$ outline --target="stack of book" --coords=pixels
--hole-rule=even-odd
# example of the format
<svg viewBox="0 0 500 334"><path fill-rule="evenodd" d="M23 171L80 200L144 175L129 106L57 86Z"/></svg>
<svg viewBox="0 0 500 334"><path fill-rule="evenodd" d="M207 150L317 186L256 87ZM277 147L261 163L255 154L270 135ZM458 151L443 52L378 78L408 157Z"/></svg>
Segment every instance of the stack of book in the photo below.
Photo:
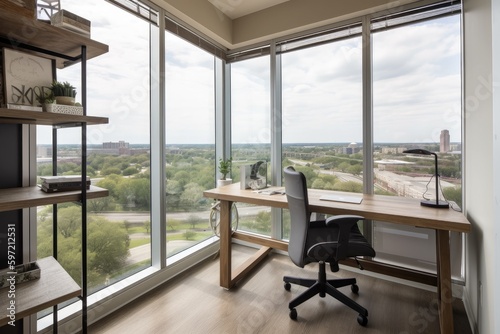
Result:
<svg viewBox="0 0 500 334"><path fill-rule="evenodd" d="M49 193L54 192L67 191L82 190L82 176L78 175L67 175L65 176L46 176L40 177L41 181L41 189L45 192ZM86 188L89 189L91 184L90 177L86 176Z"/></svg>

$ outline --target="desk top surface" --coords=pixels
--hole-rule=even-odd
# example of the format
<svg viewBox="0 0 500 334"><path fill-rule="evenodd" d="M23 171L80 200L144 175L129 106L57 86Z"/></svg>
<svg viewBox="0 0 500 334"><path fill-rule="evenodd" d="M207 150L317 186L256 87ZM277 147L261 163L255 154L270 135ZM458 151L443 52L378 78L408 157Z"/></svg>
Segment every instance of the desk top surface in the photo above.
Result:
<svg viewBox="0 0 500 334"><path fill-rule="evenodd" d="M336 193L332 191L313 189L308 189L310 211L334 215L343 214L354 214L363 216L368 219L391 222L397 224L409 225L419 227L468 233L471 229L471 224L462 213L451 209L439 209L421 206L418 199L394 196L358 194L364 198L360 204L319 200L322 195ZM241 190L239 182L230 185L205 191L203 196L220 200L281 208L288 208L286 196L278 194L272 195L260 194L251 190Z"/></svg>

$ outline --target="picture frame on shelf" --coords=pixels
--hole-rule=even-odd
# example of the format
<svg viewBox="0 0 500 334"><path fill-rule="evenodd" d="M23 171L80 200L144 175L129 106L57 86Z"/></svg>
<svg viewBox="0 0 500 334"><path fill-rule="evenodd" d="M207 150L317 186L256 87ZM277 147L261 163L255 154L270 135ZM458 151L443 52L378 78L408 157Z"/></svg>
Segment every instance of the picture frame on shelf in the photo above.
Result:
<svg viewBox="0 0 500 334"><path fill-rule="evenodd" d="M53 71L52 60L23 52L6 48L3 48L3 79L4 93L3 102L8 108L19 109L25 109L31 106L33 110L38 111L41 109L37 101L37 97L44 96L50 92L50 87L53 81ZM24 107L16 108L15 105Z"/></svg>

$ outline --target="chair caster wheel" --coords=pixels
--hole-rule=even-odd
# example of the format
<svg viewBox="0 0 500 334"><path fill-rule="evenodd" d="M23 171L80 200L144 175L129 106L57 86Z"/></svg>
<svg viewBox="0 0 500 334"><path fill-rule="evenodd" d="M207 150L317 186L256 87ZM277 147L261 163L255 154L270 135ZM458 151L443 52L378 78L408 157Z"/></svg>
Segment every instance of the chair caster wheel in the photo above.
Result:
<svg viewBox="0 0 500 334"><path fill-rule="evenodd" d="M359 289L358 285L354 284L352 284L351 287L351 291L356 294L358 294L359 290Z"/></svg>
<svg viewBox="0 0 500 334"><path fill-rule="evenodd" d="M290 291L291 287L291 284L287 282L285 282L284 285L284 287L286 291Z"/></svg>
<svg viewBox="0 0 500 334"><path fill-rule="evenodd" d="M366 326L368 322L368 318L366 316L359 314L357 318L358 323L362 326Z"/></svg>
<svg viewBox="0 0 500 334"><path fill-rule="evenodd" d="M297 318L297 312L295 308L293 308L292 310L291 308L289 315L292 320L296 320Z"/></svg>

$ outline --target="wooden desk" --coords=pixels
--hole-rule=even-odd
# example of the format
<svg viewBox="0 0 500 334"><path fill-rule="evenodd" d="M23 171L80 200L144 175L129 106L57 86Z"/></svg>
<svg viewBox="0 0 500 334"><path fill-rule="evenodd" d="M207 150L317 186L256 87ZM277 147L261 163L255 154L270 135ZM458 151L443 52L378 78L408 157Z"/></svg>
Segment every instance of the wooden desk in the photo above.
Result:
<svg viewBox="0 0 500 334"><path fill-rule="evenodd" d="M419 200L401 197L376 195L363 195L363 200L361 204L356 204L326 201L321 201L319 197L329 191L310 189L309 194L310 211L328 214L354 214L363 216L368 219L390 222L390 223L434 229L436 233L437 284L438 290L440 323L441 333L453 333L453 325L450 254L449 232L453 231L466 233L470 231L471 224L462 213L449 209L438 209L421 206ZM263 195L247 190L241 190L239 182L231 185L203 192L205 197L216 199L220 201L221 218L220 229L220 285L226 289L230 289L270 252L273 248L286 251L288 244L284 241L238 232L231 234L230 225L230 210L233 202L239 202L279 208L288 208L286 196L282 195ZM259 244L263 246L257 253L240 267L232 271L231 260L231 244L232 238L238 239Z"/></svg>

